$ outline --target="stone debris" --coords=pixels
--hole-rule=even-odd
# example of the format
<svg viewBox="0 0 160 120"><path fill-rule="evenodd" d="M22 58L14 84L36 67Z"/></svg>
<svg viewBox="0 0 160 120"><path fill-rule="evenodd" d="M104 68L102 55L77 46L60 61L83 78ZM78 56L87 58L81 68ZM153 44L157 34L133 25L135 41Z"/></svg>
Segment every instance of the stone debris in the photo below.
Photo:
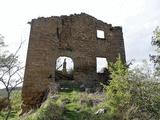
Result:
<svg viewBox="0 0 160 120"><path fill-rule="evenodd" d="M100 109L94 113L97 115L106 113L106 110L104 109Z"/></svg>

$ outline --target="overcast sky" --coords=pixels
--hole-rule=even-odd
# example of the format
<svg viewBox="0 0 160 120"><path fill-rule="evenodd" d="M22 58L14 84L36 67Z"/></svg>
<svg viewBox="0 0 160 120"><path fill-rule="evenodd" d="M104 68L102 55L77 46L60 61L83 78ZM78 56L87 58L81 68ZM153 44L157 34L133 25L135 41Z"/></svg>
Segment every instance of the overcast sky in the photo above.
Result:
<svg viewBox="0 0 160 120"><path fill-rule="evenodd" d="M30 27L31 26L26 23L30 21L34 18L41 17L67 15L75 13L79 13L84 12L93 16L97 18L114 26L122 26L123 30L125 44L126 56L128 61L132 59L137 59L135 60L140 61L144 59L148 59L149 54L153 51L153 49L150 44L151 42L152 33L156 26L160 25L160 0L0 0L0 32L5 38L5 42L9 45L9 49L13 52L15 51L20 42L26 40L25 44L23 46L21 53L21 60L25 60L28 42Z"/></svg>

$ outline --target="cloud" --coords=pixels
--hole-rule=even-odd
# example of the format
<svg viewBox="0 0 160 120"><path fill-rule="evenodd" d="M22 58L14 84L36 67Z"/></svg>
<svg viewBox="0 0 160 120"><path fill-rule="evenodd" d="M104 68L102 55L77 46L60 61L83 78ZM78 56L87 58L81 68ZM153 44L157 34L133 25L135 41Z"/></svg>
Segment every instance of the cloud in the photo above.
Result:
<svg viewBox="0 0 160 120"><path fill-rule="evenodd" d="M144 59L149 59L149 54L153 53L154 50L152 46L151 45L151 40L153 34L153 30L157 27L156 26L160 25L160 21L158 21L160 18L160 14L158 5L159 1L155 0L151 1L153 2L145 2L144 4L143 11L138 14L135 16L131 16L127 18L123 26L125 43L126 49L127 58L128 60L133 59L133 58L138 60L139 61L143 60Z"/></svg>

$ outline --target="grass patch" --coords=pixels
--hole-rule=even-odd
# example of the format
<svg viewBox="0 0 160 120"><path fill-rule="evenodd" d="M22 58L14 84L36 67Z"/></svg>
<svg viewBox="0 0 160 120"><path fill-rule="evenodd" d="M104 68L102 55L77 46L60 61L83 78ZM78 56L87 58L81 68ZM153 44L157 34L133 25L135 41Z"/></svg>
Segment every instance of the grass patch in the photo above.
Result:
<svg viewBox="0 0 160 120"><path fill-rule="evenodd" d="M40 108L34 111L28 115L22 117L21 119L30 120L99 120L100 117L97 118L97 115L93 114L100 108L99 105L101 104L94 106L89 103L90 100L94 100L97 99L102 100L104 97L101 95L94 93L96 94L89 94L85 92L80 92L77 90L65 90L67 91L62 91L57 94L58 98L56 100L49 98L42 104ZM20 115L21 109L21 90L16 90L12 93L11 98L12 110L10 115L9 120L20 120L19 113ZM0 120L2 120L4 119L7 112L3 110L3 111L0 112Z"/></svg>
<svg viewBox="0 0 160 120"><path fill-rule="evenodd" d="M26 120L99 120L100 116L98 117L94 114L98 108L96 107L99 105L94 106L89 104L90 99L91 100L97 99L101 99L105 98L101 95L100 97L98 94L89 94L84 92L74 91L62 91L57 94L58 98L56 100L49 98L48 99L40 108L41 109L36 110L34 113L30 114Z"/></svg>
<svg viewBox="0 0 160 120"><path fill-rule="evenodd" d="M11 98L12 110L10 114L9 120L19 120L19 114L21 110L21 102L22 104L21 99L21 90L14 90L11 95ZM1 112L0 110L0 120L3 120L5 117L7 113L7 111L6 110L2 110Z"/></svg>

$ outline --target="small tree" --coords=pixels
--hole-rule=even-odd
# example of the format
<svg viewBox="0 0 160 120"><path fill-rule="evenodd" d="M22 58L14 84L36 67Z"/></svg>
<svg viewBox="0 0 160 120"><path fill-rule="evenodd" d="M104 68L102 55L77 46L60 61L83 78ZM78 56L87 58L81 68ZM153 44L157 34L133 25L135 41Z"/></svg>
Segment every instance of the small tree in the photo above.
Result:
<svg viewBox="0 0 160 120"><path fill-rule="evenodd" d="M11 99L10 101L11 92L19 85L23 82L23 78L21 76L21 70L25 67L21 67L21 65L19 64L22 64L18 61L18 57L17 54L21 47L22 43L21 43L19 47L15 53L16 54L10 54L10 53L5 51L1 53L0 54L0 81L3 85L4 86L7 93L7 99L9 104L8 107L8 112L5 119L7 120L10 114L11 110ZM0 44L0 49L2 49L5 45L2 38L4 37L1 37Z"/></svg>
<svg viewBox="0 0 160 120"><path fill-rule="evenodd" d="M129 103L131 97L129 89L130 89L128 78L128 72L126 67L122 62L120 57L116 60L118 61L114 64L110 64L109 66L109 69L111 73L111 76L112 80L110 82L109 86L105 86L107 100L106 101L106 106L107 106L109 110L109 114L114 118L112 119L119 119L124 117L123 114L124 114Z"/></svg>

